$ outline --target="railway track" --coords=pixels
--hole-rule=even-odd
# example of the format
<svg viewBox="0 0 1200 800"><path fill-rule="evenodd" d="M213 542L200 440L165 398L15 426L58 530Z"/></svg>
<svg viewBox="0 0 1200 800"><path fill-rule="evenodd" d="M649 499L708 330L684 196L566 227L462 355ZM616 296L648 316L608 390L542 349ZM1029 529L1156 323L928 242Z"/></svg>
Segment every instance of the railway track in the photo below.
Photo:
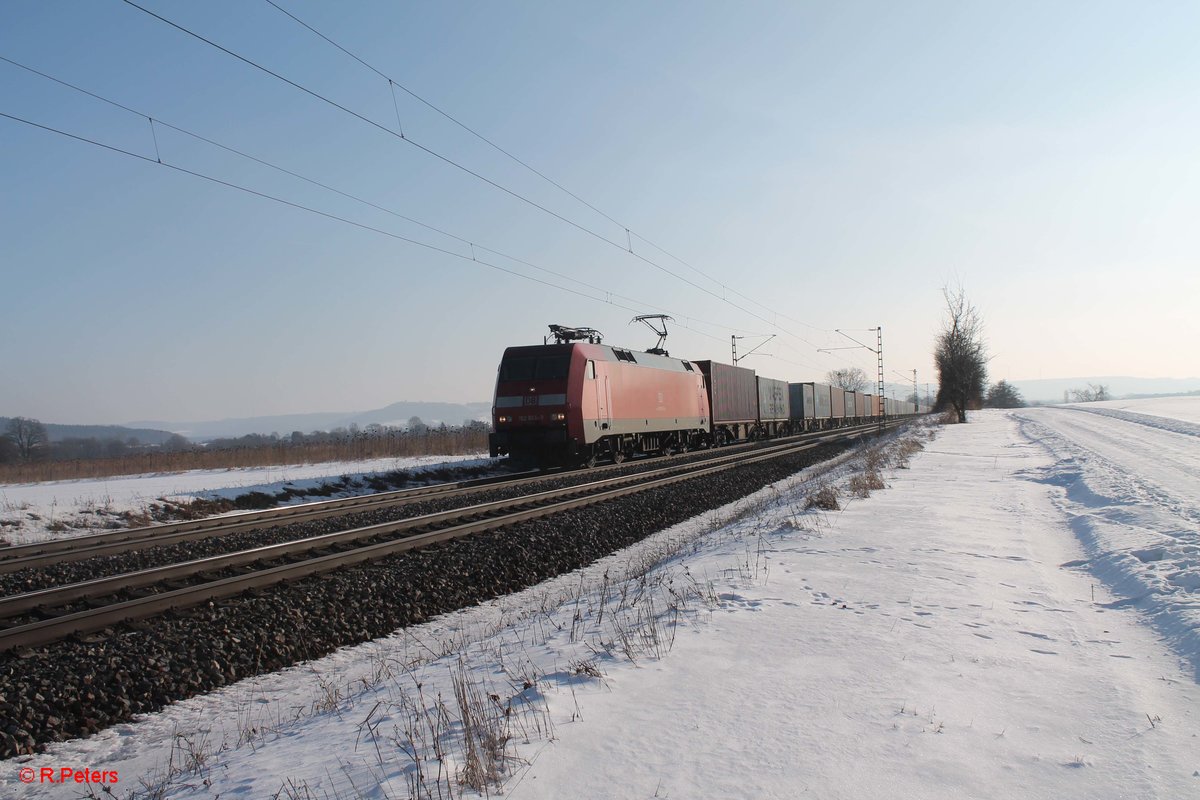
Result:
<svg viewBox="0 0 1200 800"><path fill-rule="evenodd" d="M425 486L339 499L313 502L278 508L99 533L0 548L0 575L57 564L128 553L151 548L254 530L262 530L344 516L350 514L384 510L432 500L464 497L480 492L518 486L533 486L540 482L559 479L570 473L529 471L521 473ZM655 460L599 466L579 475L597 475L651 465ZM722 453L739 452L762 445L746 444L718 451ZM845 431L869 430L878 427L874 424L838 430ZM820 434L811 433L778 441L787 442Z"/></svg>
<svg viewBox="0 0 1200 800"><path fill-rule="evenodd" d="M789 455L876 431L877 424L804 436L687 463L659 462L648 470L451 510L351 529L0 598L0 651L37 647L74 635L97 633L123 622L145 619L294 580L376 560L429 545L492 530L758 462ZM87 558L102 552L123 552L164 543L160 537L147 545L148 532L167 530L166 537L211 536L219 532L295 522L302 513L304 519L322 519L360 510L364 504L338 500L279 510L219 518L197 528L190 523L104 535L93 549L74 547L58 553L41 553L5 560L4 566L29 558ZM490 488L510 481L472 481L391 493L347 500L400 504L439 495Z"/></svg>
<svg viewBox="0 0 1200 800"><path fill-rule="evenodd" d="M232 514L11 546L0 548L0 574L105 556L116 555L167 545L254 530L262 530L344 516L350 514L384 510L426 501L468 496L475 493L560 479L570 473L531 471L520 473L439 484L338 499L313 502L278 508ZM598 466L585 474L596 475L646 466L653 460ZM741 445L720 451L729 452L750 448L756 445Z"/></svg>
<svg viewBox="0 0 1200 800"><path fill-rule="evenodd" d="M275 527L400 506L436 498L448 498L544 477L541 473L527 472L495 477L474 479L338 499L312 502L279 508L233 514L11 546L0 548L0 574L53 564L123 553L207 537Z"/></svg>

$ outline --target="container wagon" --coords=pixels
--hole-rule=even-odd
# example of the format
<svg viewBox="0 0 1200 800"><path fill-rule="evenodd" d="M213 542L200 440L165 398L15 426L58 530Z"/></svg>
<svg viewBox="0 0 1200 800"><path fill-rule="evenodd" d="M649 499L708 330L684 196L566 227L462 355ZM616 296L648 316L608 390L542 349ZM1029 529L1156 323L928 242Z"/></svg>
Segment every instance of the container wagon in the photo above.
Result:
<svg viewBox="0 0 1200 800"><path fill-rule="evenodd" d="M770 438L787 435L791 432L789 387L786 381L757 376L758 425L756 438Z"/></svg>
<svg viewBox="0 0 1200 800"><path fill-rule="evenodd" d="M816 429L815 389L813 383L788 383L789 399L789 414L793 433Z"/></svg>
<svg viewBox="0 0 1200 800"><path fill-rule="evenodd" d="M717 446L739 441L750 440L752 431L759 425L757 380L754 370L729 365L713 361L704 360L693 362L703 376L708 392L712 443Z"/></svg>
<svg viewBox="0 0 1200 800"><path fill-rule="evenodd" d="M830 386L831 408L832 427L839 427L845 424L845 419L847 415L846 392L842 389L838 387Z"/></svg>

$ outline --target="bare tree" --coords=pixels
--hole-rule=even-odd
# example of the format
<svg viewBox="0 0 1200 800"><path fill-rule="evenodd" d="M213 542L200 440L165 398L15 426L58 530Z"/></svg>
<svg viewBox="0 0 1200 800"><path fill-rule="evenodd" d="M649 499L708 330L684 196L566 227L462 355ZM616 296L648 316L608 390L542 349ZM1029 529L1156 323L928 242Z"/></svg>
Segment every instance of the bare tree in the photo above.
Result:
<svg viewBox="0 0 1200 800"><path fill-rule="evenodd" d="M1071 401L1076 403L1102 401L1111 399L1111 395L1107 386L1100 384L1093 384L1089 383L1085 389L1074 389L1070 390L1070 397Z"/></svg>
<svg viewBox="0 0 1200 800"><path fill-rule="evenodd" d="M16 446L11 439L6 435L0 435L0 464L6 464L18 461L18 454Z"/></svg>
<svg viewBox="0 0 1200 800"><path fill-rule="evenodd" d="M960 422L966 422L966 412L969 407L980 407L987 376L987 359L981 319L977 310L967 299L961 287L955 288L944 287L943 292L946 304L947 317L935 345L935 361L939 374L938 406L954 408Z"/></svg>
<svg viewBox="0 0 1200 800"><path fill-rule="evenodd" d="M855 367L829 370L826 377L830 384L848 391L863 392L868 386L868 377L862 369Z"/></svg>
<svg viewBox="0 0 1200 800"><path fill-rule="evenodd" d="M9 420L7 435L16 448L19 458L24 461L28 461L36 455L39 448L44 447L48 442L48 438L45 425L38 420L22 417L15 417Z"/></svg>

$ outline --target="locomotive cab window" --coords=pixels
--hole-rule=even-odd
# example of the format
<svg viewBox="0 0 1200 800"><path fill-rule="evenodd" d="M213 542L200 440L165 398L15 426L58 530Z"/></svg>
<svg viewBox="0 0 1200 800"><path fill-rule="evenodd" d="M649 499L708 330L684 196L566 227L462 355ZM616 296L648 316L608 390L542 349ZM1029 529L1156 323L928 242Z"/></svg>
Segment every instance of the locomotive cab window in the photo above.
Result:
<svg viewBox="0 0 1200 800"><path fill-rule="evenodd" d="M525 382L533 380L565 380L568 375L570 356L544 356L542 357L522 357L507 359L501 363L499 380L507 382Z"/></svg>
<svg viewBox="0 0 1200 800"><path fill-rule="evenodd" d="M533 379L536 359L532 357L506 359L502 363L500 369L500 381L528 381Z"/></svg>
<svg viewBox="0 0 1200 800"><path fill-rule="evenodd" d="M562 380L567 378L571 356L538 357L535 372L535 380Z"/></svg>
<svg viewBox="0 0 1200 800"><path fill-rule="evenodd" d="M586 366L586 374L585 372L586 379L594 380L596 376L595 369L595 362L592 360L588 360Z"/></svg>

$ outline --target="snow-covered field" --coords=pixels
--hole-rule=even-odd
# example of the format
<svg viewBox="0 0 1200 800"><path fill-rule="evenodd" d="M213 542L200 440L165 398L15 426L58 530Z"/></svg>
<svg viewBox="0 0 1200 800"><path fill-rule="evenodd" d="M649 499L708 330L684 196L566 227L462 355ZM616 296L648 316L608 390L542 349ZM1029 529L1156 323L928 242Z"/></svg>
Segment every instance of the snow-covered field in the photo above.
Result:
<svg viewBox="0 0 1200 800"><path fill-rule="evenodd" d="M22 766L119 771L118 798L147 783L172 798L359 797L459 796L461 777L491 772L508 798L760 797L765 798L1167 798L1200 797L1200 582L1200 441L1186 433L1070 408L972 413L971 424L941 428L906 468L886 468L888 488L859 499L846 491L859 459L843 458L830 470L804 473L744 501L676 527L577 573L276 675L245 682L83 741L66 743L0 770L0 792L25 797L15 775ZM842 511L805 510L803 501L825 483L842 487ZM80 797L80 788L40 784L41 797Z"/></svg>
<svg viewBox="0 0 1200 800"><path fill-rule="evenodd" d="M1094 412L1104 410L1126 412L1194 423L1200 425L1200 397L1164 397L1133 400L1115 400L1073 405L1068 407Z"/></svg>
<svg viewBox="0 0 1200 800"><path fill-rule="evenodd" d="M21 484L0 484L0 538L16 544L54 537L91 533L118 519L123 512L143 513L150 504L163 501L182 502L198 498L230 498L253 491L275 493L287 487L299 489L316 487L326 481L344 476L354 478L400 470L418 471L450 464L457 466L483 465L491 461L484 455L447 456L440 455L298 465L146 474L99 479L57 481Z"/></svg>

